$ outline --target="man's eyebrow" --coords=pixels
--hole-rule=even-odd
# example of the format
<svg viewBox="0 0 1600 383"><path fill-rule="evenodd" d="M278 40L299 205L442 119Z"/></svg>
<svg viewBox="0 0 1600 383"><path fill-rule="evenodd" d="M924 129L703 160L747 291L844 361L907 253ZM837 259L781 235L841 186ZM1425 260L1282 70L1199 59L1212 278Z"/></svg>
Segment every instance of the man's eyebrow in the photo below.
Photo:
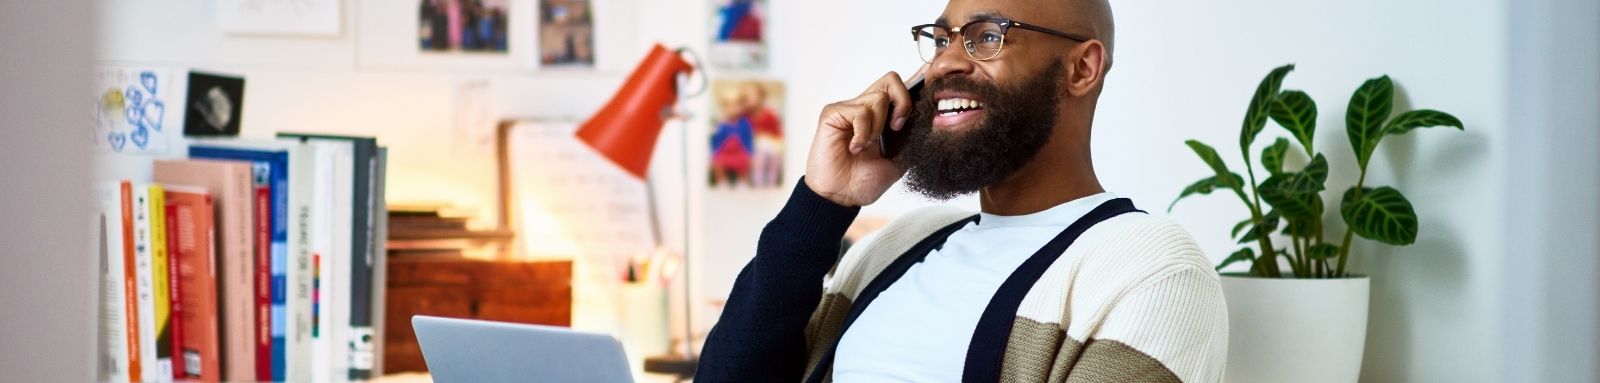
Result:
<svg viewBox="0 0 1600 383"><path fill-rule="evenodd" d="M984 11L979 11L972 14L969 18L968 22L975 20L987 20L1010 19L998 11L990 10L986 10ZM940 16L933 24L945 26L951 25L946 17Z"/></svg>

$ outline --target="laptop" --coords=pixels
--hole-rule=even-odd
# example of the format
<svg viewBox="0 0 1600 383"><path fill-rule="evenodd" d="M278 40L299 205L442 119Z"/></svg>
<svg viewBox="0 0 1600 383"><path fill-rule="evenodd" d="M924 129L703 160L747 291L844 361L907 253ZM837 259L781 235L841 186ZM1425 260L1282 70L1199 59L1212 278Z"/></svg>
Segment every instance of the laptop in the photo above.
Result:
<svg viewBox="0 0 1600 383"><path fill-rule="evenodd" d="M418 315L412 317L412 325L433 380L438 383L497 382L633 382L621 343L610 335L575 331L568 328L434 317Z"/></svg>

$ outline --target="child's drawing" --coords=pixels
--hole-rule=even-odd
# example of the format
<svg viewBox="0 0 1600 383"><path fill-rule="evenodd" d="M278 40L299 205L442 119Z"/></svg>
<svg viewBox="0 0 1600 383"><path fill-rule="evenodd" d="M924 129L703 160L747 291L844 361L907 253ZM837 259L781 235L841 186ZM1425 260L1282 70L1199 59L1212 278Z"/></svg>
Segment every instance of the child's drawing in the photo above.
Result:
<svg viewBox="0 0 1600 383"><path fill-rule="evenodd" d="M165 70L129 68L104 68L99 71L96 80L100 90L95 102L94 146L119 153L159 153L167 150L168 136L165 126L166 106L170 77Z"/></svg>

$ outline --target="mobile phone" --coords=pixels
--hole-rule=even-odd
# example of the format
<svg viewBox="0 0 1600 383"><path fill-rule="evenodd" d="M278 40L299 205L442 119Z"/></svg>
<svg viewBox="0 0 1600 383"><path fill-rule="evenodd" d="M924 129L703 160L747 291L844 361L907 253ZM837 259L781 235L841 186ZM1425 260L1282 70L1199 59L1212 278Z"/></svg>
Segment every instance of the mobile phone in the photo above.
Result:
<svg viewBox="0 0 1600 383"><path fill-rule="evenodd" d="M902 127L899 131L892 129L893 120L888 118L878 140L883 158L894 159L899 155L906 141L907 132L912 128L910 124L918 120L916 105L921 101L924 84L924 79L920 77L913 80L908 86L911 99L911 109L907 116L907 125Z"/></svg>

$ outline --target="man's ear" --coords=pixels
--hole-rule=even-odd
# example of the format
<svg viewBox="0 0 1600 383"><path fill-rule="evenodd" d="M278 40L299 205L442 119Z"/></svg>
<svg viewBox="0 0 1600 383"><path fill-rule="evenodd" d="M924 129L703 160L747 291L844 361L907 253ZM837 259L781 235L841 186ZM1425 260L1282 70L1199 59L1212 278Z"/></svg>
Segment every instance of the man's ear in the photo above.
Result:
<svg viewBox="0 0 1600 383"><path fill-rule="evenodd" d="M1071 97L1082 97L1098 91L1103 83L1104 77L1109 67L1109 62L1105 45L1100 40L1090 40L1078 45L1067 58L1068 74L1064 88Z"/></svg>

